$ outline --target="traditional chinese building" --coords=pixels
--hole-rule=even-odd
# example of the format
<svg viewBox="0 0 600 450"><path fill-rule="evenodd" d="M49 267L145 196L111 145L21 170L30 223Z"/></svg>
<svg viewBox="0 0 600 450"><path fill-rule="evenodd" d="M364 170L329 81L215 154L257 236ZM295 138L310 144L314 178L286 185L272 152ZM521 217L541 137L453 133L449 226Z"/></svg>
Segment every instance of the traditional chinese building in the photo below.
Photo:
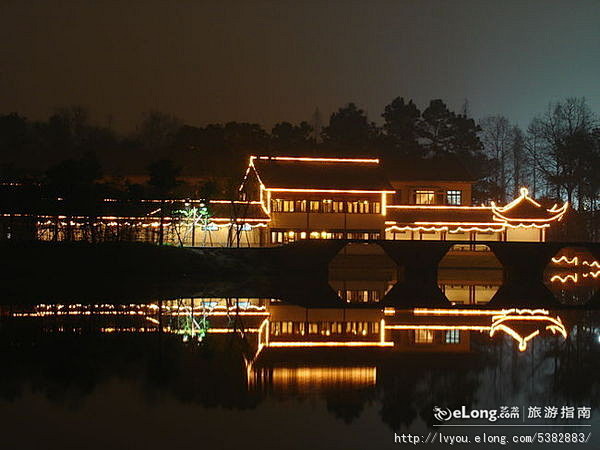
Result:
<svg viewBox="0 0 600 450"><path fill-rule="evenodd" d="M420 160L414 163L390 164L384 168L378 159L252 156L240 189L240 196L243 200L259 202L270 219L265 243L275 245L305 239L421 239L463 241L545 241L546 232L553 222L561 220L567 210L567 204L546 208L529 196L527 189L521 189L519 197L505 206L475 206L471 204L473 178L456 161Z"/></svg>
<svg viewBox="0 0 600 450"><path fill-rule="evenodd" d="M468 241L471 247L475 241L545 241L549 227L564 217L568 204L546 208L529 196L527 189L521 189L520 196L506 205L472 205L472 187L475 180L456 159L429 159L388 161L384 164L373 158L289 157L282 156L252 156L240 186L237 200L149 200L123 201L106 199L98 203L76 204L58 199L36 198L25 201L10 190L0 210L0 239L78 240L96 241L115 240L142 241L185 246L263 246L278 245L304 239L342 239L371 240L384 239Z"/></svg>

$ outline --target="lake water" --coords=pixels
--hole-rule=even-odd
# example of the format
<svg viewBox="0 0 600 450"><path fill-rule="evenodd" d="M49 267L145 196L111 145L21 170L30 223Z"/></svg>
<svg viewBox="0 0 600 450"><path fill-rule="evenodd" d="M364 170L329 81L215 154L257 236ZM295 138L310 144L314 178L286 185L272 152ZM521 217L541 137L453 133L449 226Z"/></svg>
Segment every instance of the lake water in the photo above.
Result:
<svg viewBox="0 0 600 450"><path fill-rule="evenodd" d="M143 303L88 303L83 295L80 304L41 301L36 304L1 305L0 314L2 365L0 385L0 416L3 448L51 448L104 449L108 448L327 449L414 448L414 438L434 440L427 448L449 448L449 438L470 439L470 445L455 444L450 448L475 448L475 440L507 440L505 447L520 447L511 440L534 438L533 448L570 448L573 444L536 443L538 439L584 439L583 448L600 448L600 436L594 434L600 415L600 312L580 307L597 293L596 277L573 267L556 267L546 274L546 285L565 308L520 306L496 307L487 304L502 284L502 272L493 267L440 269L438 286L449 301L448 305L410 308L385 303L385 298L402 275L390 268L365 263L357 269L350 264L330 269L329 293L342 299L338 305L317 306L324 291L301 293L306 302L280 297L157 299Z"/></svg>

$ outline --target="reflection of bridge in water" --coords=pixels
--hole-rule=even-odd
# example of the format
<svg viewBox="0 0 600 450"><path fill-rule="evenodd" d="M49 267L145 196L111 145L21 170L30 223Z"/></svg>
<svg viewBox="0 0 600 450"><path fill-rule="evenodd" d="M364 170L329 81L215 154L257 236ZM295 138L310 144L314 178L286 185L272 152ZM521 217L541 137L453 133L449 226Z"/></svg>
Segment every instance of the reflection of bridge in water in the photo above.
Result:
<svg viewBox="0 0 600 450"><path fill-rule="evenodd" d="M400 309L371 305L347 305L343 308L310 308L285 303L275 299L196 298L135 305L70 305L52 304L29 307L1 309L3 324L9 324L11 320L40 326L46 333L69 333L98 332L114 335L135 333L173 335L188 345L198 341L199 332L203 332L204 342L200 345L235 340L244 343L246 376L249 386L258 389L282 389L287 392L296 389L332 389L340 386L360 388L374 385L380 365L418 362L419 357L438 363L458 364L465 358L471 361L486 347L505 343L516 351L529 353L532 343L536 340L559 344L569 333L568 327L556 313L546 310L517 309L427 308ZM188 326L190 320L200 323L200 318L206 318L207 327L202 331Z"/></svg>
<svg viewBox="0 0 600 450"><path fill-rule="evenodd" d="M520 352L526 350L528 342L539 335L561 335L566 339L567 331L560 317L544 309L462 309L418 308L401 311L391 307L308 308L283 303L275 299L189 299L140 305L40 305L19 310L1 311L4 319L38 319L46 332L80 332L91 327L104 333L151 332L182 334L184 341L194 338L201 340L205 335L238 334L244 339L252 335L257 357L263 349L336 348L384 348L402 352L470 351L470 332L481 333L490 337L504 333L517 341ZM199 324L201 318L205 321L206 327L190 326L189 322Z"/></svg>

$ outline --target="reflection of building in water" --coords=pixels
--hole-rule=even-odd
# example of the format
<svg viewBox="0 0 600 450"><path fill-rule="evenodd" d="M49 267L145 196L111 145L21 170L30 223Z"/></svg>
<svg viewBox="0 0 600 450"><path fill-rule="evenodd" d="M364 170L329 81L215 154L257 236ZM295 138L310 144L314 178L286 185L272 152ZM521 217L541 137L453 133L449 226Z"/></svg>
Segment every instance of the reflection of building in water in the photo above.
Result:
<svg viewBox="0 0 600 450"><path fill-rule="evenodd" d="M588 250L575 247L571 247L560 250L558 254L553 257L545 272L545 279L546 285L554 295L561 303L569 305L583 305L588 303L595 295L600 285L600 264Z"/></svg>
<svg viewBox="0 0 600 450"><path fill-rule="evenodd" d="M397 266L379 245L364 243L349 243L334 257L329 266L329 284L341 299L349 303L379 303L403 275L402 268ZM450 252L442 259L438 272L438 285L451 303L461 305L485 304L491 300L503 282L503 271L499 262L491 252Z"/></svg>
<svg viewBox="0 0 600 450"><path fill-rule="evenodd" d="M570 283L577 284L597 285L596 281L600 279L600 264L586 249L583 252L576 256L569 257L565 255L552 258L552 261L546 272L546 278L553 284L566 284Z"/></svg>
<svg viewBox="0 0 600 450"><path fill-rule="evenodd" d="M470 351L470 332L487 333L492 337L501 331L517 341L522 352L530 340L546 331L566 337L566 330L560 318L540 309L477 310L467 309L432 309L396 310L392 308L308 308L290 305L267 299L189 299L184 302L172 301L141 305L39 305L32 308L1 308L2 316L26 319L41 319L43 327L48 331L80 331L93 325L96 329L106 332L164 332L179 333L183 330L173 328L173 319L183 315L206 316L208 320L208 334L220 334L239 333L243 336L251 336L258 352L272 349L327 348L382 348L397 352L451 352Z"/></svg>
<svg viewBox="0 0 600 450"><path fill-rule="evenodd" d="M457 305L465 305L484 304L489 302L498 290L503 281L503 271L499 269L492 269L486 268L478 270L472 270L443 268L438 271L438 283L440 288L450 302Z"/></svg>
<svg viewBox="0 0 600 450"><path fill-rule="evenodd" d="M267 387L274 392L279 392L288 394L318 392L336 390L361 389L371 387L376 384L377 368L373 366L339 366L314 367L308 366L289 366L285 367L277 366L267 366L255 367L249 375L249 384L254 386Z"/></svg>
<svg viewBox="0 0 600 450"><path fill-rule="evenodd" d="M329 266L329 284L341 299L349 303L377 303L383 298L398 280L398 267L379 245L360 243L349 243L334 257Z"/></svg>
<svg viewBox="0 0 600 450"><path fill-rule="evenodd" d="M415 330L415 338L422 343L433 343L433 331L454 332L458 343L462 332L487 332L491 338L500 330L518 342L520 351L526 350L528 342L543 331L550 331L552 335L559 334L566 338L567 332L559 316L551 316L549 311L541 309L519 309L487 310L479 309L475 310L461 309L424 309L418 308L412 311L415 319L406 321L412 323L401 323L389 324L386 328L393 330ZM390 316L396 312L389 311ZM422 319L420 324L418 319ZM446 338L450 337L446 333Z"/></svg>
<svg viewBox="0 0 600 450"><path fill-rule="evenodd" d="M267 347L372 347L381 347L394 346L385 340L385 323L381 309L325 308L307 308L282 304L280 305L272 305L268 308L270 313L268 331L268 335L264 342Z"/></svg>

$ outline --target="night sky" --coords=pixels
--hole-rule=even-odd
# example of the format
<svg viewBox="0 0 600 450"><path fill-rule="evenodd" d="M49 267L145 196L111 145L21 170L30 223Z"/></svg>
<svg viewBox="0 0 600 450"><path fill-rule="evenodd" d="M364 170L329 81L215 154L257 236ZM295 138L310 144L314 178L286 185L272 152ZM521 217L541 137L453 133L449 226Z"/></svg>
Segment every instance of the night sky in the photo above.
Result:
<svg viewBox="0 0 600 450"><path fill-rule="evenodd" d="M549 101L571 96L585 96L593 110L600 111L600 1L337 1L140 1L136 2L0 0L0 114L16 111L32 119L45 119L55 107L77 104L89 107L97 124L106 124L110 114L117 130L132 130L144 111L157 110L171 113L194 125L235 120L258 122L269 128L274 122L308 120L317 106L326 120L331 112L349 101L356 102L377 122L384 106L397 96L413 98L422 109L431 98L441 98L457 110L467 98L474 117L500 113L525 126L534 114L544 110Z"/></svg>

